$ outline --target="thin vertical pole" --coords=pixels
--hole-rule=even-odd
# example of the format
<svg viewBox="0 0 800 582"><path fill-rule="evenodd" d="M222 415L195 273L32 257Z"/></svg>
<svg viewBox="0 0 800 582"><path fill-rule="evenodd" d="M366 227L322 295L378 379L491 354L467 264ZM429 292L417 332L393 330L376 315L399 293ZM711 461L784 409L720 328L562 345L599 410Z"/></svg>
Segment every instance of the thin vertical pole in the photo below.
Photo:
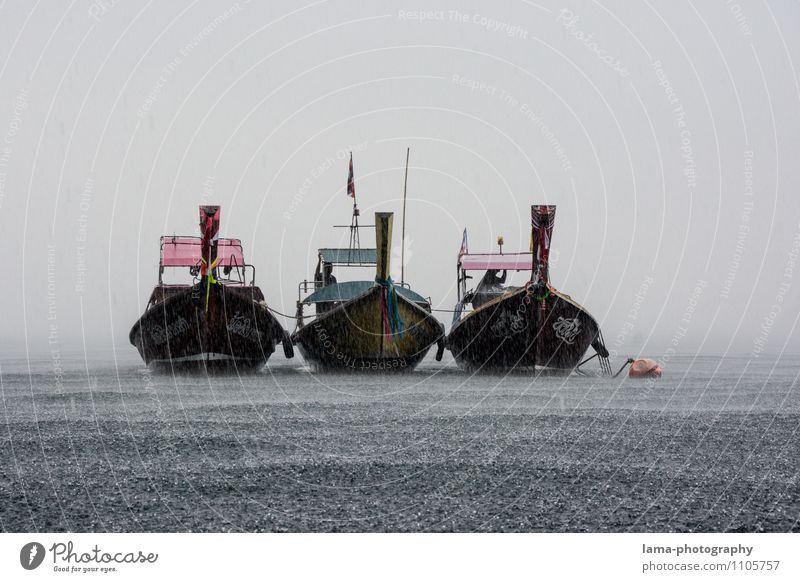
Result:
<svg viewBox="0 0 800 582"><path fill-rule="evenodd" d="M534 207L532 204L530 218L531 222L531 237L530 241L531 261L531 284L535 283L535 275L537 268L537 262L536 251L537 247L535 239L536 232L535 232L533 224Z"/></svg>
<svg viewBox="0 0 800 582"><path fill-rule="evenodd" d="M401 245L401 284L404 284L404 268L405 234L406 212L407 185L410 149L411 148L407 148L407 154L405 170L404 190L403 201L403 215L402 222Z"/></svg>
<svg viewBox="0 0 800 582"><path fill-rule="evenodd" d="M530 216L531 224L531 282L529 283L527 300L529 300L531 320L527 328L528 352L528 357L534 373L536 372L537 339L541 330L538 325L539 321L538 315L538 311L534 297L531 291L535 291L535 275L537 268L536 249L535 232L533 224L534 206L531 206L531 212ZM535 334L531 337L531 331Z"/></svg>
<svg viewBox="0 0 800 582"><path fill-rule="evenodd" d="M354 181L354 172L352 172L353 164L352 152L350 152L350 171L348 175L348 194L349 196L351 182L353 185L352 195L353 201L353 213L350 228L350 240L349 245L350 251L356 249L360 249L360 243L358 217L359 213L357 206L357 202ZM352 251L347 259L352 261Z"/></svg>

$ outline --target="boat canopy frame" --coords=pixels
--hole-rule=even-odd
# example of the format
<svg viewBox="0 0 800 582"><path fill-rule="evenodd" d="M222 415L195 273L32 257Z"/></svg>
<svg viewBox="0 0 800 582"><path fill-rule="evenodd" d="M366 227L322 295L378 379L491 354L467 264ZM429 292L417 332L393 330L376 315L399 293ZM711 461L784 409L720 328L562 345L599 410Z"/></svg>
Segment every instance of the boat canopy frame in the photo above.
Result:
<svg viewBox="0 0 800 582"><path fill-rule="evenodd" d="M354 287L348 288L348 284L359 285L360 292L365 292L367 282L370 287L375 285L374 281L347 281L343 283L326 281L324 275L325 267L338 267L375 268L377 264L377 248L319 248L318 253L318 260L314 280L305 279L298 284L298 306L313 305L319 303L334 304L354 298L360 293L353 295ZM410 284L403 282L393 282L406 298L418 303L431 303L430 298L425 298L411 290ZM322 289L332 288L330 294L321 294Z"/></svg>
<svg viewBox="0 0 800 582"><path fill-rule="evenodd" d="M159 286L163 285L163 275L166 268L188 268L195 279L200 271L201 259L202 237L173 235L160 237L159 278ZM216 240L218 261L217 268L226 276L216 278L221 284L247 285L247 273L251 274L249 285L255 285L255 266L245 262L241 240L232 238L220 238ZM227 277L230 273L236 271L236 279Z"/></svg>
<svg viewBox="0 0 800 582"><path fill-rule="evenodd" d="M377 261L377 248L340 248L328 247L318 249L318 259L314 279L310 281L305 279L298 284L298 302L309 304L315 302L306 302L303 298L303 294L313 294L318 290L330 284L324 277L326 267L330 267L331 271L335 267L352 267L361 268L366 267L375 268Z"/></svg>
<svg viewBox="0 0 800 582"><path fill-rule="evenodd" d="M532 271L533 253L529 252L518 252L516 253L463 253L459 255L457 263L457 288L459 304L467 294L467 280L472 278L467 272L472 271L485 271L492 270L515 271Z"/></svg>
<svg viewBox="0 0 800 582"><path fill-rule="evenodd" d="M333 266L375 267L377 261L377 248L320 248L318 252L319 263L323 265L328 264Z"/></svg>

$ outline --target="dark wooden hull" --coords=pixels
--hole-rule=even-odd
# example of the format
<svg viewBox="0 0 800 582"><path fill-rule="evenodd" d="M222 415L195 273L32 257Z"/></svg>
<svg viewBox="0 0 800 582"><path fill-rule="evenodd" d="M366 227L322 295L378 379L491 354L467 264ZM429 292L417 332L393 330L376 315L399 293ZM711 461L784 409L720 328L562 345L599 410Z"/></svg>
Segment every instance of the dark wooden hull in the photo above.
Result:
<svg viewBox="0 0 800 582"><path fill-rule="evenodd" d="M484 371L491 372L516 370L523 371L536 369L557 373L568 373L580 363L589 347L598 339L599 327L591 315L567 296L558 292L552 292L545 300L546 308L541 311L541 300L526 301L527 293L523 287L509 292L466 315L452 327L447 339L447 345L459 366L470 371Z"/></svg>
<svg viewBox="0 0 800 582"><path fill-rule="evenodd" d="M211 285L207 312L205 308L205 290L199 285L176 288L156 287L149 308L131 329L129 338L146 364L175 369L244 369L262 367L274 351L276 344L283 340L285 333L278 321L267 308L260 290L252 286L233 286Z"/></svg>
<svg viewBox="0 0 800 582"><path fill-rule="evenodd" d="M444 327L426 310L401 296L398 297L398 305L405 329L404 337L394 336L389 340L382 332L381 303L381 288L375 287L362 295L340 305L328 312L322 314L296 331L292 338L306 362L315 370L353 372L400 372L411 371L425 357L431 346L444 337Z"/></svg>

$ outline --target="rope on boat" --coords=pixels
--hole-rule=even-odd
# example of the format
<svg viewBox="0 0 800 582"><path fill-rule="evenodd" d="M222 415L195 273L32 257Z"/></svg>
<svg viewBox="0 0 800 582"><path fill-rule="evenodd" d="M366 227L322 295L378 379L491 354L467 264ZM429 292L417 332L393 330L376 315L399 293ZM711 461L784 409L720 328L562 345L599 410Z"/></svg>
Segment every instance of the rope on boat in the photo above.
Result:
<svg viewBox="0 0 800 582"><path fill-rule="evenodd" d="M598 333L601 345L606 353L606 355L599 355L599 359L602 371L604 375L612 375L613 371L612 371L609 359L602 332L603 331L598 329L599 333Z"/></svg>
<svg viewBox="0 0 800 582"><path fill-rule="evenodd" d="M628 358L625 362L615 374L610 368L610 364L607 358L602 357L597 351L595 354L585 359L575 367L575 371L585 376L590 375L580 369L581 366L593 359L597 357L601 363L601 367L604 375L608 375L614 378L618 377L623 370L635 360L632 358Z"/></svg>
<svg viewBox="0 0 800 582"><path fill-rule="evenodd" d="M268 306L267 305L267 309L272 312L276 314L287 318L294 319L303 319L316 317L314 315L294 316L285 314L275 309Z"/></svg>
<svg viewBox="0 0 800 582"><path fill-rule="evenodd" d="M268 310L278 315L291 319L310 319L316 317L315 315L305 315L300 317L292 315L285 314L271 307L267 306ZM432 308L431 311L438 312L455 313L457 310L436 309Z"/></svg>
<svg viewBox="0 0 800 582"><path fill-rule="evenodd" d="M596 357L599 357L599 353L595 351L595 354L587 358L582 361L575 367L575 371L583 375L587 375L584 371L580 369L581 366L588 362Z"/></svg>
<svg viewBox="0 0 800 582"><path fill-rule="evenodd" d="M623 370L629 365L634 362L634 358L628 358L628 360L624 363L613 377L614 378L618 377Z"/></svg>
<svg viewBox="0 0 800 582"><path fill-rule="evenodd" d="M584 375L588 375L580 369L580 367L594 358L598 358L601 370L601 374L605 376L612 376L613 374L605 346L604 340L602 335L602 331L599 331L598 338L603 349L606 353L606 355L602 355L595 347L595 354L581 361L574 369L579 373Z"/></svg>
<svg viewBox="0 0 800 582"><path fill-rule="evenodd" d="M381 309L382 309L384 333L387 337L397 335L404 337L404 325L400 315L396 288L391 278L383 279L376 277L375 281L382 287Z"/></svg>

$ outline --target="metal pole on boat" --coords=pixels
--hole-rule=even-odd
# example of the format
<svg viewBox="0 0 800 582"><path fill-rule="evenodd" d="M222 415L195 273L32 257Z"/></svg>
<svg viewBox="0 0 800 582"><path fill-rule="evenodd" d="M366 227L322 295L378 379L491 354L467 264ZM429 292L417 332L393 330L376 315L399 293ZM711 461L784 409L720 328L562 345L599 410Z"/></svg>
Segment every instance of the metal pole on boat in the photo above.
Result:
<svg viewBox="0 0 800 582"><path fill-rule="evenodd" d="M352 152L350 152L350 157L347 190L348 196L353 197L353 213L350 228L350 237L349 248L351 252L350 255L352 255L352 249L360 249L360 243L358 217L360 213L357 206L356 195L354 180L353 161ZM349 260L352 260L352 256L348 256Z"/></svg>
<svg viewBox="0 0 800 582"><path fill-rule="evenodd" d="M536 243L534 239L536 232L534 226L534 216L535 206L531 205L531 210L530 216L531 224L530 246L531 258L531 284L533 284L535 279L535 275L537 268L536 261L537 263L536 250Z"/></svg>
<svg viewBox="0 0 800 582"><path fill-rule="evenodd" d="M538 311L533 295L535 276L537 268L536 245L534 238L536 234L534 226L534 206L531 206L531 213L530 217L531 223L531 240L530 244L531 258L531 280L528 287L526 299L530 308L530 316L532 325L528 325L527 330L528 350L532 349L533 354L529 356L534 374L536 369L537 340L540 330L539 331ZM533 331L533 337L530 336Z"/></svg>
<svg viewBox="0 0 800 582"><path fill-rule="evenodd" d="M407 185L410 149L411 148L407 148L407 153L405 171L405 173L403 203L402 233L401 236L401 286L404 282L404 266L405 234L406 212Z"/></svg>
<svg viewBox="0 0 800 582"><path fill-rule="evenodd" d="M351 223L351 240L350 249L360 249L359 225L358 221L359 211L354 197L353 212Z"/></svg>

